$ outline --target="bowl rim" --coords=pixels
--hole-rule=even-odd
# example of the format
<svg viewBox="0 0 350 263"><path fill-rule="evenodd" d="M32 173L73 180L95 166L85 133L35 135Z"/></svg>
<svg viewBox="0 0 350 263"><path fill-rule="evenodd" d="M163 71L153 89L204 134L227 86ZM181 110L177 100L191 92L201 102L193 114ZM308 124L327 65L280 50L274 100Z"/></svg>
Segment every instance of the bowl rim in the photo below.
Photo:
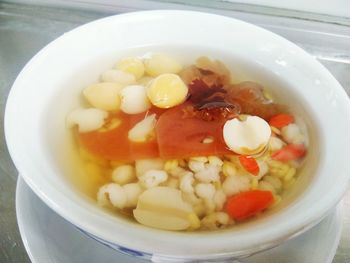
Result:
<svg viewBox="0 0 350 263"><path fill-rule="evenodd" d="M299 47L287 40L271 32L251 24L229 17L194 11L174 10L154 10L150 11L141 11L116 15L96 20L78 27L68 32L51 42L36 54L25 66L17 78L12 87L7 100L5 112L5 137L11 157L15 165L26 182L35 193L52 209L64 218L78 227L96 236L113 243L114 239L102 232L90 222L106 222L106 220L93 215L81 207L77 204L72 204L71 212L75 209L79 211L80 215L89 216L90 223L85 223L80 221L76 214L70 214L66 208L53 199L53 195L44 190L35 182L26 168L22 161L23 156L16 151L16 138L11 120L14 118L13 114L17 95L21 85L20 81L27 73L32 65L52 47L56 45L66 37L82 30L85 30L92 26L99 26L112 20L133 19L158 15L164 15L168 17L175 16L205 16L209 19L216 19L231 23L236 23L257 29L282 41L285 45L294 49L300 54L332 83L335 92L339 95L336 99L347 109L345 113L347 118L350 119L350 107L349 98L334 77L317 61ZM329 209L337 204L341 199L348 187L349 181L349 177L339 187L332 197L324 198L327 203L319 203L311 208L308 217L304 217L300 215L295 217L295 221L291 224L280 224L284 231L274 232L269 239L266 231L256 239L266 241L264 245L262 241L258 250L265 249L303 232L311 226L317 223L322 217L326 215ZM215 253L203 251L203 253L180 255L175 253L170 256L174 257L187 258L208 259L209 257L216 258L231 255L241 255L253 252L253 250L247 246L237 251L228 251L224 253ZM135 248L145 253L153 253L153 250L148 247L141 247L139 246ZM123 240L120 245L133 248L134 242ZM157 232L157 235L161 236L160 231L148 230L143 229L144 234L151 234ZM204 238L195 234L196 238L192 237L191 241ZM183 239L182 235L174 234L178 238ZM165 238L169 231L161 237ZM55 194L61 194L58 190ZM158 251L157 254L164 254ZM134 231L139 232L139 228ZM255 247L254 252L258 251Z"/></svg>

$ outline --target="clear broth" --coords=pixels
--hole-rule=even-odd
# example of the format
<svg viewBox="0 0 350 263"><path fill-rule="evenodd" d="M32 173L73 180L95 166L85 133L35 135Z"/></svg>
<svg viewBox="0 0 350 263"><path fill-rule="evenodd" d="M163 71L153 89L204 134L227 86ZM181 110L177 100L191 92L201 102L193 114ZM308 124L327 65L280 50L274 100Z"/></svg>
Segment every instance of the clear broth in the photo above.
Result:
<svg viewBox="0 0 350 263"><path fill-rule="evenodd" d="M273 209L263 214L261 218L268 216L289 205L302 196L303 191L308 187L315 173L319 159L320 145L318 139L317 125L311 120L312 113L305 102L296 94L292 90L292 86L298 83L286 83L276 74L259 64L245 59L237 54L222 52L203 47L176 46L172 47L154 46L150 47L145 46L105 55L106 56L93 59L83 68L78 72L72 72L71 76L63 85L62 92L56 95L48 105L47 116L45 116L46 130L46 139L50 147L50 154L57 165L57 169L64 178L66 185L92 201L96 200L96 193L100 186L111 181L110 170L112 166L105 164L106 172L100 171L91 162L90 173L86 173L86 163L81 157L78 146L71 130L66 127L65 118L70 111L80 106L87 106L81 96L81 92L84 87L92 83L97 82L101 73L110 68L122 57L143 55L148 52L162 52L170 54L175 57L184 65L190 65L200 56L205 56L222 61L229 69L235 82L249 80L262 84L271 94L276 102L287 105L296 116L302 116L304 133L309 135L308 146L309 150L304 162L298 173L298 178L294 186L283 194L283 202ZM58 110L53 112L51 105L55 105ZM104 163L103 159L96 162ZM245 225L249 226L249 221Z"/></svg>

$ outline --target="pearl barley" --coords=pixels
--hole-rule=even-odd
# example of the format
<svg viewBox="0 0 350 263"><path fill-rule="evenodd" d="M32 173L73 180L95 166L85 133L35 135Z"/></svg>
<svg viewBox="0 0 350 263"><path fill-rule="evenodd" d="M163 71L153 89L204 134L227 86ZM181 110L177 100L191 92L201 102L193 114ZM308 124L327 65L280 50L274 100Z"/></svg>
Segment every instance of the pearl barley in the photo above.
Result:
<svg viewBox="0 0 350 263"><path fill-rule="evenodd" d="M121 103L120 107L122 111L128 114L136 114L141 113L145 111L151 107L151 105L147 97L145 88L143 86L139 85L131 85L124 88L120 91Z"/></svg>

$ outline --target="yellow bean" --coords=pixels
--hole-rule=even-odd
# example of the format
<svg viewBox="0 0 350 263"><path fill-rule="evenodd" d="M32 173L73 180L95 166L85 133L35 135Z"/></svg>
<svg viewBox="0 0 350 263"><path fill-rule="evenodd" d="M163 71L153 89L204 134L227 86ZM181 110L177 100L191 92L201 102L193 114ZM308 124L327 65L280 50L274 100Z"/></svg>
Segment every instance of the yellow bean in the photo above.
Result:
<svg viewBox="0 0 350 263"><path fill-rule="evenodd" d="M167 160L164 165L164 170L168 172L171 170L172 170L179 166L179 164L178 160L174 159L175 160Z"/></svg>
<svg viewBox="0 0 350 263"><path fill-rule="evenodd" d="M222 187L221 181L217 181L213 182L213 184L214 185L216 190L223 188Z"/></svg>
<svg viewBox="0 0 350 263"><path fill-rule="evenodd" d="M225 161L222 167L222 171L225 176L232 176L236 175L237 171L237 170L234 164L230 162L226 161Z"/></svg>
<svg viewBox="0 0 350 263"><path fill-rule="evenodd" d="M274 208L275 207L279 204L281 203L282 199L283 198L279 195L274 195L274 202L270 207L270 208Z"/></svg>
<svg viewBox="0 0 350 263"><path fill-rule="evenodd" d="M186 99L188 92L188 88L178 75L174 74L162 74L156 78L148 85L147 90L147 95L152 104L160 108L169 108L177 105L182 103Z"/></svg>
<svg viewBox="0 0 350 263"><path fill-rule="evenodd" d="M283 163L275 160L269 160L268 163L269 166L272 167L279 167L283 165Z"/></svg>
<svg viewBox="0 0 350 263"><path fill-rule="evenodd" d="M258 187L260 190L271 191L273 193L275 193L276 190L271 183L267 182L263 180L259 182Z"/></svg>
<svg viewBox="0 0 350 263"><path fill-rule="evenodd" d="M287 181L284 181L283 183L283 187L285 190L289 189L295 184L296 180L297 179L293 178Z"/></svg>
<svg viewBox="0 0 350 263"><path fill-rule="evenodd" d="M195 230L193 229L197 229L199 228L201 224L200 220L196 214L194 213L192 213L188 215L188 219L190 223L190 229Z"/></svg>
<svg viewBox="0 0 350 263"><path fill-rule="evenodd" d="M290 168L290 166L286 164L282 165L280 168L282 172L283 170L283 173L287 173Z"/></svg>
<svg viewBox="0 0 350 263"><path fill-rule="evenodd" d="M285 180L283 181L287 181L286 182L292 179L296 173L296 169L293 167L291 167L285 175L283 179Z"/></svg>
<svg viewBox="0 0 350 263"><path fill-rule="evenodd" d="M280 178L283 178L285 174L280 170L276 169L278 170L270 170L270 174L273 176Z"/></svg>
<svg viewBox="0 0 350 263"><path fill-rule="evenodd" d="M136 79L138 79L142 77L144 75L145 69L144 65L141 59L134 57L129 57L121 59L118 63L117 62L116 68L123 71L127 72L134 75Z"/></svg>
<svg viewBox="0 0 350 263"><path fill-rule="evenodd" d="M277 168L270 168L269 172L270 170L270 173L274 174L278 172L279 171L281 170Z"/></svg>
<svg viewBox="0 0 350 263"><path fill-rule="evenodd" d="M284 178L286 174L285 172L281 171L280 170L277 174L278 177L280 178Z"/></svg>
<svg viewBox="0 0 350 263"><path fill-rule="evenodd" d="M209 156L208 159L210 165L218 166L222 166L223 164L223 162L219 157L215 156Z"/></svg>
<svg viewBox="0 0 350 263"><path fill-rule="evenodd" d="M208 160L208 158L203 156L199 156L195 157L191 157L190 160L200 162L206 163Z"/></svg>
<svg viewBox="0 0 350 263"><path fill-rule="evenodd" d="M177 73L181 71L182 70L182 66L174 59L164 54L158 54L160 53L156 54L152 54L149 58L144 59L145 70L148 75L153 76L157 76L161 74L168 73Z"/></svg>
<svg viewBox="0 0 350 263"><path fill-rule="evenodd" d="M254 178L252 179L251 188L252 190L256 190L258 187L258 179Z"/></svg>

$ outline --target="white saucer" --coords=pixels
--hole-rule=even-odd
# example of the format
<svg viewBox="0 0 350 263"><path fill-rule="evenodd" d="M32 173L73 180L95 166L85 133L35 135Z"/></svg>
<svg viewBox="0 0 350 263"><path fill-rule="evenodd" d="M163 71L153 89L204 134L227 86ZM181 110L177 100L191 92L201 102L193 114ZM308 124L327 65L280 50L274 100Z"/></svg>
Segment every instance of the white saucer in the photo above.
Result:
<svg viewBox="0 0 350 263"><path fill-rule="evenodd" d="M97 242L80 231L71 224L59 216L44 204L30 189L20 176L17 185L16 201L17 219L22 239L29 256L33 263L105 263L117 262L130 263L140 263L145 261L122 254ZM285 244L242 260L239 260L243 263L268 263L273 262L296 263L331 263L334 256L341 236L343 211L341 203L323 221L313 228L300 236L284 243Z"/></svg>

